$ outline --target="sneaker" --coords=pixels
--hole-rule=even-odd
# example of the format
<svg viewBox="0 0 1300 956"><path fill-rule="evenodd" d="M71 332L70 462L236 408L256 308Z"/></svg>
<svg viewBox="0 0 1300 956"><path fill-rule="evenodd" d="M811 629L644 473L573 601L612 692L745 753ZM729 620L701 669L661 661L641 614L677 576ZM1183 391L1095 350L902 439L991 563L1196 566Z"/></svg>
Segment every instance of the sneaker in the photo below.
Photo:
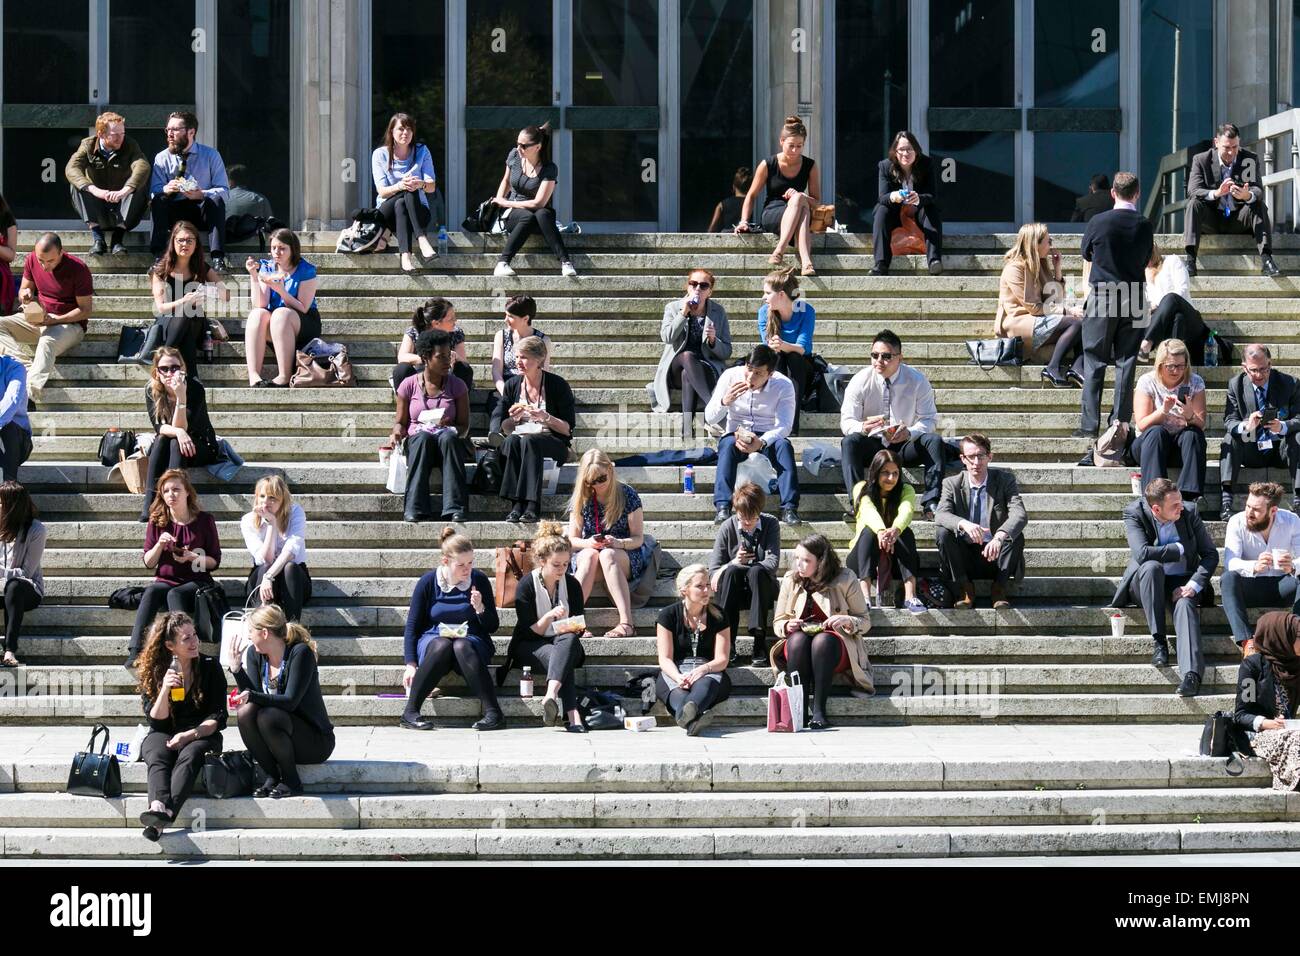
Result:
<svg viewBox="0 0 1300 956"><path fill-rule="evenodd" d="M107 251L107 247L105 241L102 237L94 237L88 254L92 256L103 256Z"/></svg>
<svg viewBox="0 0 1300 956"><path fill-rule="evenodd" d="M1261 274L1266 277L1276 277L1281 275L1281 271L1272 258L1271 254L1266 254L1261 257Z"/></svg>
<svg viewBox="0 0 1300 956"><path fill-rule="evenodd" d="M565 262L561 264L561 277L576 277L579 275L571 262Z"/></svg>
<svg viewBox="0 0 1300 956"><path fill-rule="evenodd" d="M916 598L907 598L904 603L904 608L913 614L918 615L924 613L927 609L923 602Z"/></svg>
<svg viewBox="0 0 1300 956"><path fill-rule="evenodd" d="M511 267L508 263L500 261L496 264L493 274L494 277L512 277L516 276L516 272Z"/></svg>
<svg viewBox="0 0 1300 956"><path fill-rule="evenodd" d="M119 257L128 255L128 251L123 242L115 242L111 248L111 254L116 257Z"/></svg>
<svg viewBox="0 0 1300 956"><path fill-rule="evenodd" d="M222 274L230 274L230 269L229 264L223 254L215 254L210 259L210 265L216 271Z"/></svg>

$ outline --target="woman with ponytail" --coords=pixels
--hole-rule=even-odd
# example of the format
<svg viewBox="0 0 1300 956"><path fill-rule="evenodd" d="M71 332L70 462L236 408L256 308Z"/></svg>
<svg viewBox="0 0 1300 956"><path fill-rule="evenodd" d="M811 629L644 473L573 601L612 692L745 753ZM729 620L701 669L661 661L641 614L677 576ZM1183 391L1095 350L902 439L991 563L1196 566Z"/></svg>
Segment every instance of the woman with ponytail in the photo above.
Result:
<svg viewBox="0 0 1300 956"><path fill-rule="evenodd" d="M780 152L764 160L756 169L748 192L745 197L737 232L747 232L756 208L762 199L760 216L763 230L778 235L777 245L769 260L774 267L782 265L787 247L792 241L796 243L804 276L816 275L811 256L811 225L812 211L820 201L820 173L814 160L802 154L808 131L799 117L793 115L786 117L780 136Z"/></svg>
<svg viewBox="0 0 1300 956"><path fill-rule="evenodd" d="M390 382L395 392L409 376L424 368L424 362L417 353L416 342L422 333L432 330L440 330L448 333L451 337L453 361L453 375L462 380L471 393L473 388L473 368L467 361L466 338L465 333L458 325L455 307L451 301L442 297L432 297L414 310L411 327L405 331L397 347L397 363L390 374Z"/></svg>
<svg viewBox="0 0 1300 956"><path fill-rule="evenodd" d="M334 729L327 713L319 680L316 645L303 625L288 620L278 606L268 605L252 611L246 619L247 635L237 646L232 668L240 692L234 699L237 709L237 724L244 744L266 776L264 781L252 796L278 798L300 795L304 791L297 765L324 763L335 748Z"/></svg>
<svg viewBox="0 0 1300 956"><path fill-rule="evenodd" d="M531 234L539 232L560 262L562 276L575 278L577 274L557 227L553 199L558 177L558 168L554 162L548 162L551 127L548 121L540 126L529 126L520 131L516 144L507 155L505 171L497 192L492 201L504 208L505 223L509 231L505 245L493 275L506 278L516 274L509 264Z"/></svg>
<svg viewBox="0 0 1300 956"><path fill-rule="evenodd" d="M810 376L816 315L815 310L801 295L798 278L793 267L771 271L764 279L763 303L758 310L757 323L760 340L775 351L778 359L777 369L794 383L796 399L794 421L791 434L798 434L801 408Z"/></svg>

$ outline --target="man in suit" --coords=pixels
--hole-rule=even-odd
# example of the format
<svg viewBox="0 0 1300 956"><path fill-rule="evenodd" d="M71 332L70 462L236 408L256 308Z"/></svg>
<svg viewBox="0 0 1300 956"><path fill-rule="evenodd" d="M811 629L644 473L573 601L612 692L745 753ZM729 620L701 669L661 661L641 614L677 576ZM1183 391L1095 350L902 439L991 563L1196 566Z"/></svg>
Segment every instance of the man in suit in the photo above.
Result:
<svg viewBox="0 0 1300 956"><path fill-rule="evenodd" d="M1173 481L1159 477L1148 484L1142 497L1126 508L1123 515L1131 558L1111 604L1115 608L1138 604L1144 609L1154 648L1151 662L1157 667L1168 666L1169 656L1166 632L1166 606L1173 602L1178 666L1182 679L1176 694L1193 698L1199 691L1204 664L1201 643L1199 607L1214 605L1210 579L1220 561L1217 550L1195 508L1184 508L1183 498Z"/></svg>
<svg viewBox="0 0 1300 956"><path fill-rule="evenodd" d="M1071 217L1071 222L1089 222L1095 215L1113 208L1114 200L1110 192L1110 180L1105 174L1096 174L1091 178L1089 192L1083 196L1076 199L1075 205Z"/></svg>
<svg viewBox="0 0 1300 956"><path fill-rule="evenodd" d="M1233 377L1228 384L1224 420L1225 433L1220 448L1221 520L1228 521L1233 515L1233 488L1241 467L1283 467L1290 472L1293 492L1292 511L1300 511L1300 384L1292 377L1271 368L1271 352L1263 344L1251 343L1243 351L1243 372ZM1276 411L1267 425L1262 421L1264 408Z"/></svg>
<svg viewBox="0 0 1300 956"><path fill-rule="evenodd" d="M1024 532L1028 519L1014 474L1010 470L989 467L992 457L990 440L982 434L973 433L962 438L960 444L964 473L944 479L939 506L935 514L937 547L940 553L941 571L962 593L954 607L970 609L974 604L973 577L992 578L993 608L1008 608L1007 586L1008 580L1023 578Z"/></svg>
<svg viewBox="0 0 1300 956"><path fill-rule="evenodd" d="M1117 367L1111 421L1128 422L1132 413L1134 370L1146 320L1144 299L1145 270L1153 245L1153 226L1136 210L1140 195L1138 178L1130 172L1117 172L1111 192L1115 204L1112 210L1095 215L1086 226L1081 248L1089 289L1083 322L1084 372L1080 426L1071 437L1097 438L1100 422L1100 405L1106 367L1113 358Z"/></svg>
<svg viewBox="0 0 1300 956"><path fill-rule="evenodd" d="M1271 257L1271 224L1263 190L1259 183L1262 174L1256 154L1240 148L1239 129L1229 122L1218 127L1212 148L1193 157L1187 183L1188 204L1185 211L1184 240L1188 275L1197 276L1197 250L1202 233L1253 235L1261 258L1261 274L1273 278L1281 273Z"/></svg>

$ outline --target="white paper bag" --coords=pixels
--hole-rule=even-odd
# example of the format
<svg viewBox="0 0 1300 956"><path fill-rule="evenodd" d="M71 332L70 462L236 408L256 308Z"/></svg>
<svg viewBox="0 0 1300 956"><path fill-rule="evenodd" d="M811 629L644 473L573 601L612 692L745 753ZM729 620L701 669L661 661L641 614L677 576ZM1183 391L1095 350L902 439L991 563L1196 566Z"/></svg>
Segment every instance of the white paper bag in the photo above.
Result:
<svg viewBox="0 0 1300 956"><path fill-rule="evenodd" d="M386 484L387 489L392 493L398 495L404 495L407 482L407 460L403 451L398 448L394 448L388 462L388 478Z"/></svg>
<svg viewBox="0 0 1300 956"><path fill-rule="evenodd" d="M555 460L546 457L543 462L543 474L542 478L543 492L544 496L552 496L556 494L561 471L560 466Z"/></svg>
<svg viewBox="0 0 1300 956"><path fill-rule="evenodd" d="M218 662L232 672L237 669L236 650L243 642L247 635L247 616L249 611L244 609L227 612L223 617L221 627L221 643Z"/></svg>

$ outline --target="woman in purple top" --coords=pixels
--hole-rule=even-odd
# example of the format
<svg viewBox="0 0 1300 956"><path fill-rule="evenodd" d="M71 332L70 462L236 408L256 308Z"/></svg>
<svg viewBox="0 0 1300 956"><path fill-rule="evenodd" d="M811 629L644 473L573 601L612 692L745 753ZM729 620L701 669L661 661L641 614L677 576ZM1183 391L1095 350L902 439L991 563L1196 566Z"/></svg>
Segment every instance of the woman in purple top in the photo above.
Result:
<svg viewBox="0 0 1300 956"><path fill-rule="evenodd" d="M221 549L216 523L211 515L201 510L197 493L184 470L171 468L159 478L144 541L143 562L146 567L155 570L155 579L144 591L129 644L127 668L133 667L142 647L145 634L157 613L163 610L182 611L193 616L198 588L214 582L211 574L221 563Z"/></svg>
<svg viewBox="0 0 1300 956"><path fill-rule="evenodd" d="M446 331L430 330L420 334L414 347L424 367L421 372L406 379L397 389L396 419L391 436L394 447L404 441L408 470L404 509L404 521L415 523L433 519L429 490L431 472L436 466L442 469L442 518L454 522L463 522L467 503L467 479L461 439L469 433L469 394L467 386L452 373L451 337Z"/></svg>

